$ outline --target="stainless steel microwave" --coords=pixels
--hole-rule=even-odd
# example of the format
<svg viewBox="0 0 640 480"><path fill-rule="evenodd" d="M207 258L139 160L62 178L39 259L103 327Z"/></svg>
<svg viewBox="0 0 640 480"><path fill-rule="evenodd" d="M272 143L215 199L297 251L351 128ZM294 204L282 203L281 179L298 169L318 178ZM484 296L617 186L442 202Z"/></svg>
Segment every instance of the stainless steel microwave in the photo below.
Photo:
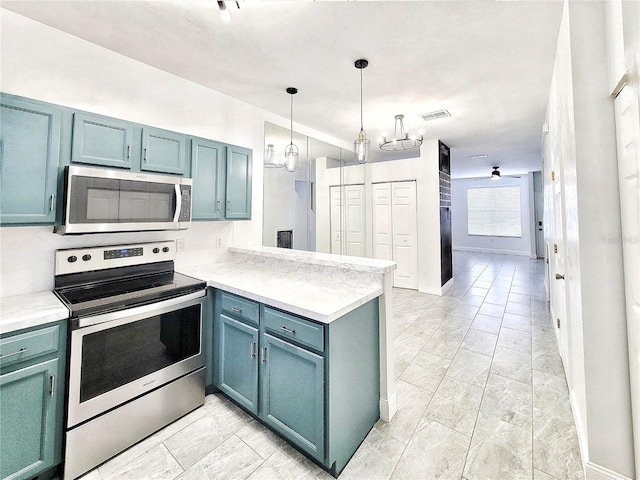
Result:
<svg viewBox="0 0 640 480"><path fill-rule="evenodd" d="M61 224L54 227L54 232L61 234L74 234L163 230L179 230L188 228L191 220L191 199L192 179L186 178L142 173L128 172L109 169L73 166L66 166L64 174L64 192Z"/></svg>

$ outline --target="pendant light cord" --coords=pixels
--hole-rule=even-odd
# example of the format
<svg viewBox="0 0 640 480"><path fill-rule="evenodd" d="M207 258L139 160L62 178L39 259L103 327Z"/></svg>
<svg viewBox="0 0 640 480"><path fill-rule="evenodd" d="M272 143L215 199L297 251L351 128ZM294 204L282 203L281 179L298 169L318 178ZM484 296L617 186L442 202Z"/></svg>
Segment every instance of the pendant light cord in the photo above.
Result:
<svg viewBox="0 0 640 480"><path fill-rule="evenodd" d="M362 67L360 70L361 76L361 120L361 130L363 130L363 76L362 69L363 71Z"/></svg>
<svg viewBox="0 0 640 480"><path fill-rule="evenodd" d="M292 139L292 129L293 121L292 117L293 107L293 94L290 94L291 102L290 101L291 106L290 111L290 144L293 144Z"/></svg>

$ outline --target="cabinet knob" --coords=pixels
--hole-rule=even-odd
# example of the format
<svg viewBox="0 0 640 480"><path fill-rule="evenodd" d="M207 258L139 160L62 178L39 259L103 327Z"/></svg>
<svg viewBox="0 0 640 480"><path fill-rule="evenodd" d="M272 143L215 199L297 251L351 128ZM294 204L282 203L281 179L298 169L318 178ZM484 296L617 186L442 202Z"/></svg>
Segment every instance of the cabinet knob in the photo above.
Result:
<svg viewBox="0 0 640 480"><path fill-rule="evenodd" d="M565 278L565 276L557 273L555 275L556 280L564 280Z"/></svg>

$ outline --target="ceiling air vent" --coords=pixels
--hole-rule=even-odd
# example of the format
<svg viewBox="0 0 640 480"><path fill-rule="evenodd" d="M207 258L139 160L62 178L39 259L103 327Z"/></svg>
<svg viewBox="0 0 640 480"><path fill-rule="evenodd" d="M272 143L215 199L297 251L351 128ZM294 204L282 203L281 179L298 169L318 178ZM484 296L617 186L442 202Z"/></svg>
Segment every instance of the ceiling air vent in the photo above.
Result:
<svg viewBox="0 0 640 480"><path fill-rule="evenodd" d="M448 117L451 117L451 114L445 109L441 109L443 110L439 110L423 114L421 116L425 121L429 121Z"/></svg>

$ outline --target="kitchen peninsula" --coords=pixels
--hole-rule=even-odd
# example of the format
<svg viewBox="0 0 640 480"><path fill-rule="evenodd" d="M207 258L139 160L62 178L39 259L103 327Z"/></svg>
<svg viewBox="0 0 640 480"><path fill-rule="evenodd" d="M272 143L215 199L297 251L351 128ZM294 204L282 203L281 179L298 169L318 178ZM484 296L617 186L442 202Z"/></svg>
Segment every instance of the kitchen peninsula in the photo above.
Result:
<svg viewBox="0 0 640 480"><path fill-rule="evenodd" d="M209 264L187 267L177 267L181 272L207 281L208 286L223 290L327 325L377 297L379 302L380 418L389 422L397 410L394 382L392 342L392 285L395 262L383 260L259 246L248 248L230 247L228 255L224 260Z"/></svg>
<svg viewBox="0 0 640 480"><path fill-rule="evenodd" d="M396 410L391 344L391 288L395 262L269 247L230 248L226 260L179 270L208 282L214 300L212 330L205 334L205 343L213 345L207 364L207 384L224 394L336 476L340 473L378 419L390 421Z"/></svg>

